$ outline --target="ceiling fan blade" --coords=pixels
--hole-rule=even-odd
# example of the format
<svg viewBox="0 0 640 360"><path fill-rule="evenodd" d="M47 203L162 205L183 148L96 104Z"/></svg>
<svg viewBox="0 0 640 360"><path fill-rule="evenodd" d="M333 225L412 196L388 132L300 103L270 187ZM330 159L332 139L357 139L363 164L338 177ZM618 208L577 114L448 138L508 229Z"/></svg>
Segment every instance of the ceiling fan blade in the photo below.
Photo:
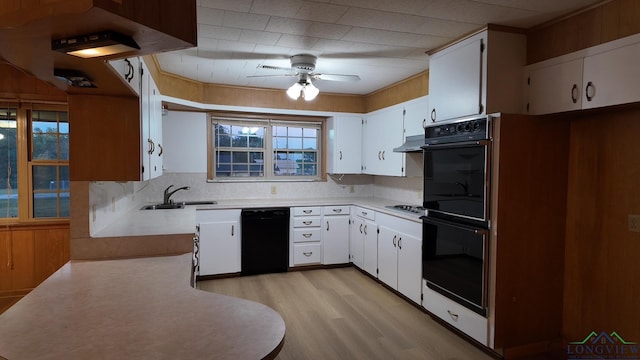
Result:
<svg viewBox="0 0 640 360"><path fill-rule="evenodd" d="M352 75L332 74L311 74L310 76L314 79L322 80L335 81L352 82L359 81L360 77L357 75Z"/></svg>
<svg viewBox="0 0 640 360"><path fill-rule="evenodd" d="M274 70L291 71L293 70L289 67L282 67L267 65L262 65L262 64L257 67L258 68L263 69Z"/></svg>
<svg viewBox="0 0 640 360"><path fill-rule="evenodd" d="M280 74L278 75L255 75L245 76L248 78L265 78L282 77L298 77L298 75L294 74Z"/></svg>

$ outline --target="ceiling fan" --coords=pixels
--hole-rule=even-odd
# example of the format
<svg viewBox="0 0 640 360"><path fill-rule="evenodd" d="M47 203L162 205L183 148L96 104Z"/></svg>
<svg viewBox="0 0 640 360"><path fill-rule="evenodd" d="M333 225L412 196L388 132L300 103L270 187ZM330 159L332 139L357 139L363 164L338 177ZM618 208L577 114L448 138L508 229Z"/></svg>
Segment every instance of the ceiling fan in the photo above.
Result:
<svg viewBox="0 0 640 360"><path fill-rule="evenodd" d="M297 77L298 81L291 86L287 91L287 95L293 99L297 99L302 94L303 98L308 101L312 100L318 95L319 91L312 83L311 80L344 81L350 82L361 80L358 75L327 74L315 73L316 63L317 57L310 54L298 54L290 57L291 67L287 68L260 64L258 68L273 70L288 71L290 74L247 76L250 77Z"/></svg>

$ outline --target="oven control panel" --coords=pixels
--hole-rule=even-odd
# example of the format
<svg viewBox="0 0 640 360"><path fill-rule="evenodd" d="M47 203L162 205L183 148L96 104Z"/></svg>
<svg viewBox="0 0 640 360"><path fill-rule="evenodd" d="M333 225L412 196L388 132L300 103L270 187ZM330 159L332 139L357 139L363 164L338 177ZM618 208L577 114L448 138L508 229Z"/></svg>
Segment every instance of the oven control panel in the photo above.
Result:
<svg viewBox="0 0 640 360"><path fill-rule="evenodd" d="M477 118L479 119L466 120L431 126L427 127L425 130L425 144L429 145L446 143L459 142L488 139L488 128L489 122L488 118Z"/></svg>

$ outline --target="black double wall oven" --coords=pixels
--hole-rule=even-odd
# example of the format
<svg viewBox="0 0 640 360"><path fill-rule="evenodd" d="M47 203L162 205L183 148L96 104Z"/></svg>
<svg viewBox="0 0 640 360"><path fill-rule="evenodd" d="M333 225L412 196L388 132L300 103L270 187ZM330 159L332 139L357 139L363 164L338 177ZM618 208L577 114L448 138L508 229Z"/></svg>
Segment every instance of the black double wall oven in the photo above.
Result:
<svg viewBox="0 0 640 360"><path fill-rule="evenodd" d="M425 129L425 144L422 148L424 157L424 168L423 207L427 210L423 219L423 274L427 287L457 302L483 316L487 316L488 284L489 217L491 158L491 142L492 116L486 116L481 118L467 118L435 124Z"/></svg>

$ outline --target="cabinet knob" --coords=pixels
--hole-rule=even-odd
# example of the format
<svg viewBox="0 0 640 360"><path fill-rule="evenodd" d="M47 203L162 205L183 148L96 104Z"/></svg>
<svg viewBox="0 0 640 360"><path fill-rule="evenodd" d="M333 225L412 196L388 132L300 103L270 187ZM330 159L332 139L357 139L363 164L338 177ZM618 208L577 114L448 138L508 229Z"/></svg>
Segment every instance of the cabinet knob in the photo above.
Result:
<svg viewBox="0 0 640 360"><path fill-rule="evenodd" d="M305 225L309 225L312 224L312 221L303 221L304 226Z"/></svg>
<svg viewBox="0 0 640 360"><path fill-rule="evenodd" d="M394 235L393 240L393 246L396 247L396 243L397 235Z"/></svg>
<svg viewBox="0 0 640 360"><path fill-rule="evenodd" d="M342 151L339 151L339 160L342 160L343 158Z"/></svg>
<svg viewBox="0 0 640 360"><path fill-rule="evenodd" d="M436 121L436 109L434 109L436 108L432 109L430 116L433 123L434 122Z"/></svg>
<svg viewBox="0 0 640 360"><path fill-rule="evenodd" d="M386 150L383 150L382 153L382 160L385 160L385 154Z"/></svg>
<svg viewBox="0 0 640 360"><path fill-rule="evenodd" d="M578 88L577 84L573 84L573 86L571 92L571 98L573 103L576 104L578 99L579 94L578 93Z"/></svg>

